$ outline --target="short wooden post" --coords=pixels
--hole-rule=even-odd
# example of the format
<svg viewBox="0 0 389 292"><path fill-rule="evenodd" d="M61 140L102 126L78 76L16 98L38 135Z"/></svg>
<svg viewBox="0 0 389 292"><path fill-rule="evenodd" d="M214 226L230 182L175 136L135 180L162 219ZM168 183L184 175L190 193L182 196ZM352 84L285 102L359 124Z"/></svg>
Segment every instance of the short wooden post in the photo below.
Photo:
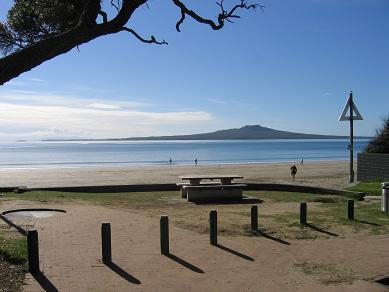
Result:
<svg viewBox="0 0 389 292"><path fill-rule="evenodd" d="M302 202L300 205L300 224L305 225L307 222L307 204L306 202Z"/></svg>
<svg viewBox="0 0 389 292"><path fill-rule="evenodd" d="M169 253L169 225L168 216L164 215L165 216L161 216L160 221L160 240L161 250L161 254L166 255L170 254Z"/></svg>
<svg viewBox="0 0 389 292"><path fill-rule="evenodd" d="M251 207L251 230L253 231L257 231L258 229L258 207L255 205Z"/></svg>
<svg viewBox="0 0 389 292"><path fill-rule="evenodd" d="M217 211L215 210L211 210L209 215L210 231L210 241L211 245L217 245Z"/></svg>
<svg viewBox="0 0 389 292"><path fill-rule="evenodd" d="M347 200L348 212L347 211L348 217L349 220L354 220L354 200Z"/></svg>
<svg viewBox="0 0 389 292"><path fill-rule="evenodd" d="M107 264L112 262L111 242L111 228L110 223L102 223L101 229L102 247L102 260L104 264Z"/></svg>
<svg viewBox="0 0 389 292"><path fill-rule="evenodd" d="M29 272L31 273L35 273L39 272L39 251L38 234L37 230L29 230L27 233L27 240L28 256L28 260Z"/></svg>

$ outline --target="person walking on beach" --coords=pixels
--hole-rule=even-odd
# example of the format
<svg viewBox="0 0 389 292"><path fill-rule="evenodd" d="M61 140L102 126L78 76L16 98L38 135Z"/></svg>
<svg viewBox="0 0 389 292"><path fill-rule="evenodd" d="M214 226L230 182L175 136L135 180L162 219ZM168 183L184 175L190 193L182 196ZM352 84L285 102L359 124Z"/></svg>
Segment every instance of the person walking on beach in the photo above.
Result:
<svg viewBox="0 0 389 292"><path fill-rule="evenodd" d="M172 159L170 157L169 164L172 165Z"/></svg>
<svg viewBox="0 0 389 292"><path fill-rule="evenodd" d="M195 160L195 164L197 167L198 162L197 157Z"/></svg>
<svg viewBox="0 0 389 292"><path fill-rule="evenodd" d="M295 176L297 172L297 168L296 165L294 165L290 168L291 170L292 179L293 183L295 180Z"/></svg>
<svg viewBox="0 0 389 292"><path fill-rule="evenodd" d="M304 160L302 156L301 161L301 163L299 164L303 165L304 164Z"/></svg>

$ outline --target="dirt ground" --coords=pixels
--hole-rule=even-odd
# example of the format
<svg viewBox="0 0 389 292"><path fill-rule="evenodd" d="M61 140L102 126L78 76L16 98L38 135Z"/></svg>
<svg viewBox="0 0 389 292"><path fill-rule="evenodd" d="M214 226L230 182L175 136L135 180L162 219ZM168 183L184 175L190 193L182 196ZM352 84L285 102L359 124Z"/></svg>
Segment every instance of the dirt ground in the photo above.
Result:
<svg viewBox="0 0 389 292"><path fill-rule="evenodd" d="M218 211L218 224L220 229L227 223L222 215L235 206L216 205L202 206L173 200L166 203L171 207L159 209L133 209L126 207L101 206L83 202L72 202L59 204L13 200L1 200L1 211L17 208L34 207L59 208L68 212L51 218L45 218L25 221L21 218L19 224L37 228L39 233L41 270L43 274L37 278L27 274L24 291L42 291L42 287L48 289L56 288L60 291L387 291L386 287L374 282L377 278L389 276L389 234L377 235L364 232L349 232L345 229L330 229L339 236L324 235L313 239L281 238L275 233L266 236L248 236L240 233L230 234L220 233L217 246L209 245L209 233L177 224L180 220L180 212L173 212L184 204L186 209L190 209L194 222L201 220L207 222L207 212L215 207ZM112 227L113 264L106 266L101 261L101 247L100 230L102 222L110 222ZM170 216L170 256L160 255L159 218L163 213ZM269 215L275 212L295 212L297 203L282 203L262 204L260 210ZM251 218L241 216L235 223L237 228L244 228ZM266 229L266 223L260 221L260 227ZM238 206L239 210L246 206Z"/></svg>

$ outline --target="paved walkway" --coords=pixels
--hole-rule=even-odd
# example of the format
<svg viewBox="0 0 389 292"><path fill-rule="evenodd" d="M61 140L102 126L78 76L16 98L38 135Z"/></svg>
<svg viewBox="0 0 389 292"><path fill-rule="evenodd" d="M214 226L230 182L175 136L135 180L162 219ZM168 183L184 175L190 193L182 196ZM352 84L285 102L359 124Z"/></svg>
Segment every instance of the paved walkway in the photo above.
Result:
<svg viewBox="0 0 389 292"><path fill-rule="evenodd" d="M351 279L361 275L368 278L383 272L389 272L389 236L379 236L373 238L347 239L334 238L325 240L305 241L295 240L288 245L262 237L219 237L220 247L210 246L208 235L193 232L170 226L170 235L171 257L160 255L159 236L159 221L130 210L116 209L80 203L70 204L45 206L65 209L68 213L49 218L29 222L39 230L41 277L34 277L27 273L25 291L57 290L62 291L315 291L385 291L382 286L368 281L359 280L333 285L324 284L322 275L316 274L315 267L325 266L332 269L326 277L331 279L331 273L335 273ZM110 222L112 229L113 264L109 267L101 263L101 222ZM2 210L20 207L44 206L38 203L16 201L2 202ZM330 250L330 253L320 254L320 249ZM369 249L365 251L366 242L369 241ZM365 252L356 254L357 249ZM303 271L307 267L313 271ZM346 246L350 248L338 248Z"/></svg>

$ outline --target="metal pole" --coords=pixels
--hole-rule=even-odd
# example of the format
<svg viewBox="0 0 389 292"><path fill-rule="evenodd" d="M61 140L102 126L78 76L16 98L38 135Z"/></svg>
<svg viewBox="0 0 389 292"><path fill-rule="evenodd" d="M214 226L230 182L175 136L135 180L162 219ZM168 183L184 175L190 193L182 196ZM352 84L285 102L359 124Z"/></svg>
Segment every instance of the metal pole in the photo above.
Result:
<svg viewBox="0 0 389 292"><path fill-rule="evenodd" d="M354 182L354 178L353 161L353 119L353 94L351 90L350 95L350 143L349 147L350 153L350 166L349 181L350 183Z"/></svg>

